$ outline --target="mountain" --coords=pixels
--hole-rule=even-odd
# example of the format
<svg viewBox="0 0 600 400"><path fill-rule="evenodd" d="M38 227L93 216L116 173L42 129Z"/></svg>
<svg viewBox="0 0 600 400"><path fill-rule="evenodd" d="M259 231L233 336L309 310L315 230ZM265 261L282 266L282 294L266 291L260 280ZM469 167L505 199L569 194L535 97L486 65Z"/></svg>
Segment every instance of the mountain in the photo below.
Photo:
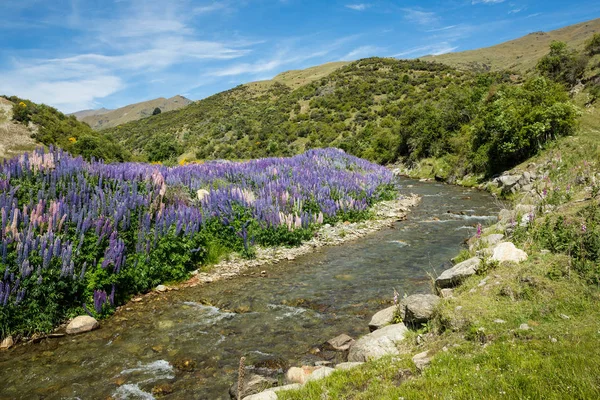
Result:
<svg viewBox="0 0 600 400"><path fill-rule="evenodd" d="M96 130L107 129L128 122L137 120L151 116L157 107L163 112L180 109L194 102L182 96L177 95L168 99L164 98L159 98L143 102L133 104L113 110L109 110L104 108L97 110L84 110L72 114L79 120L86 123Z"/></svg>
<svg viewBox="0 0 600 400"><path fill-rule="evenodd" d="M565 27L548 32L534 32L520 38L486 48L445 54L436 56L427 56L420 59L438 62L462 69L470 69L486 71L511 70L522 73L532 70L540 58L548 53L549 44L553 41L561 41L567 43L571 49L581 50L588 39L595 33L600 32L600 18Z"/></svg>

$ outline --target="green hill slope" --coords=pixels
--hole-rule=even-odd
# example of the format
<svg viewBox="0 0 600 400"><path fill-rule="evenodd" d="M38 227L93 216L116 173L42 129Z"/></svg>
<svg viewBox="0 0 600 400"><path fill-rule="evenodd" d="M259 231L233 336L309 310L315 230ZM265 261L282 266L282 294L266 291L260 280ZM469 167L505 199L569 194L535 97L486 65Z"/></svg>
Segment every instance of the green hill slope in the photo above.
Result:
<svg viewBox="0 0 600 400"><path fill-rule="evenodd" d="M444 55L422 57L423 60L440 62L457 68L490 71L496 71L505 69L517 71L523 73L533 69L540 58L547 53L550 43L555 40L565 42L572 48L579 50L583 48L585 41L595 33L600 33L600 18L569 26L549 32L534 32L520 38L493 46L475 50L443 54Z"/></svg>

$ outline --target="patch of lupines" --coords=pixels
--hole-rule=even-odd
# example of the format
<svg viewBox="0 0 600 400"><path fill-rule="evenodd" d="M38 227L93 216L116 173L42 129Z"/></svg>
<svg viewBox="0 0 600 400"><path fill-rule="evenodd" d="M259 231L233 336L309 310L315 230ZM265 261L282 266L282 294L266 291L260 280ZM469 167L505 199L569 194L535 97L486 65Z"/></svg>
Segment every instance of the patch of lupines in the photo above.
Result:
<svg viewBox="0 0 600 400"><path fill-rule="evenodd" d="M91 303L98 314L106 304L112 305L134 292L147 289L158 282L147 277L148 272L171 268L171 249L158 251L168 241L185 243L176 251L187 252L180 256L199 255L184 260L186 270L196 267L204 244L199 237L207 221L222 221L223 226L231 224L243 214L244 218L230 234L242 242L246 254L253 241L248 226L254 220L261 229L305 229L341 215L364 211L393 191L393 175L388 170L335 149L312 150L292 158L268 158L239 163L220 161L173 167L136 163L108 164L98 161L87 162L52 147L48 153L40 150L3 162L0 171L0 325L10 326L19 304L26 306L29 291L34 296L42 296L45 288L64 291L57 297L65 310ZM137 275L146 277L144 283L135 282Z"/></svg>

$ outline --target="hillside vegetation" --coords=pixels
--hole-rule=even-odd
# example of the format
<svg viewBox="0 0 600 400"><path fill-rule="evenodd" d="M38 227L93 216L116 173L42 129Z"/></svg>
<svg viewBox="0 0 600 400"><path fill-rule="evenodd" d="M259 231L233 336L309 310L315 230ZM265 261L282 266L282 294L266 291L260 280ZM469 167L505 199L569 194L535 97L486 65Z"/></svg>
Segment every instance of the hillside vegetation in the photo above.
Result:
<svg viewBox="0 0 600 400"><path fill-rule="evenodd" d="M95 158L104 160L108 162L115 161L126 161L130 156L119 144L115 143L103 135L91 129L87 124L80 122L73 116L67 116L52 107L42 104L38 104L13 96L11 97L1 97L2 113L0 117L0 128L7 133L6 138L3 134L1 145L12 150L4 155L13 156L32 150L38 146L54 146L62 148L76 155L81 155L87 159Z"/></svg>
<svg viewBox="0 0 600 400"><path fill-rule="evenodd" d="M529 156L548 139L571 133L576 114L563 87L544 78L524 80L508 73L485 73L463 72L441 64L419 61L401 61L393 59L371 58L351 63L318 80L294 90L283 84L275 83L258 95L245 85L215 95L182 109L120 126L106 132L142 160L157 161L173 160L183 154L186 159L242 159L258 157L291 155L315 147L339 147L357 156L385 164L403 159L413 162L426 157L444 158L449 168L463 173L470 172L492 173L511 166ZM499 134L490 139L489 130L498 128Z"/></svg>
<svg viewBox="0 0 600 400"><path fill-rule="evenodd" d="M182 96L175 96L167 99L160 98L133 104L113 110L108 110L103 108L98 110L86 110L74 113L75 117L79 120L86 123L95 130L100 130L110 128L127 122L134 121L151 116L157 108L162 112L175 110L186 106L193 102Z"/></svg>
<svg viewBox="0 0 600 400"><path fill-rule="evenodd" d="M513 70L522 73L534 70L538 60L547 53L548 48L552 41L559 41L567 43L570 47L579 50L583 49L585 42L595 33L600 33L600 18L569 26L548 32L534 32L520 38L489 47L474 50L443 54L443 55L423 57L423 60L439 62L462 69L486 71Z"/></svg>

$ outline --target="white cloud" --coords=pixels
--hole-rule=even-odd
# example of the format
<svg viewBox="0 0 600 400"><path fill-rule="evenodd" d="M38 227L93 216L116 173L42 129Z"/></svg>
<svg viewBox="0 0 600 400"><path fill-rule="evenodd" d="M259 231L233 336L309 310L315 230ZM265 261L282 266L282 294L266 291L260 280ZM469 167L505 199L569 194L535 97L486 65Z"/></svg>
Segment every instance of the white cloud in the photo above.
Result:
<svg viewBox="0 0 600 400"><path fill-rule="evenodd" d="M357 11L363 11L370 7L370 4L360 3L358 4L348 4L344 7Z"/></svg>
<svg viewBox="0 0 600 400"><path fill-rule="evenodd" d="M396 54L391 57L400 58L413 58L426 55L439 55L451 52L457 49L459 46L453 46L447 42L441 42L439 43L417 47L412 48Z"/></svg>
<svg viewBox="0 0 600 400"><path fill-rule="evenodd" d="M472 0L472 5L481 3L488 4L495 4L504 2L506 0Z"/></svg>
<svg viewBox="0 0 600 400"><path fill-rule="evenodd" d="M361 58L376 56L377 54L382 52L384 50L379 47L367 45L368 46L361 46L351 51L341 58L344 60L355 60Z"/></svg>
<svg viewBox="0 0 600 400"><path fill-rule="evenodd" d="M405 15L404 17L409 21L422 25L430 25L438 22L439 18L437 16L434 12L427 12L415 9L408 8L404 8Z"/></svg>
<svg viewBox="0 0 600 400"><path fill-rule="evenodd" d="M524 8L514 8L516 9L512 9L507 13L510 14L515 14L520 12L524 10Z"/></svg>

